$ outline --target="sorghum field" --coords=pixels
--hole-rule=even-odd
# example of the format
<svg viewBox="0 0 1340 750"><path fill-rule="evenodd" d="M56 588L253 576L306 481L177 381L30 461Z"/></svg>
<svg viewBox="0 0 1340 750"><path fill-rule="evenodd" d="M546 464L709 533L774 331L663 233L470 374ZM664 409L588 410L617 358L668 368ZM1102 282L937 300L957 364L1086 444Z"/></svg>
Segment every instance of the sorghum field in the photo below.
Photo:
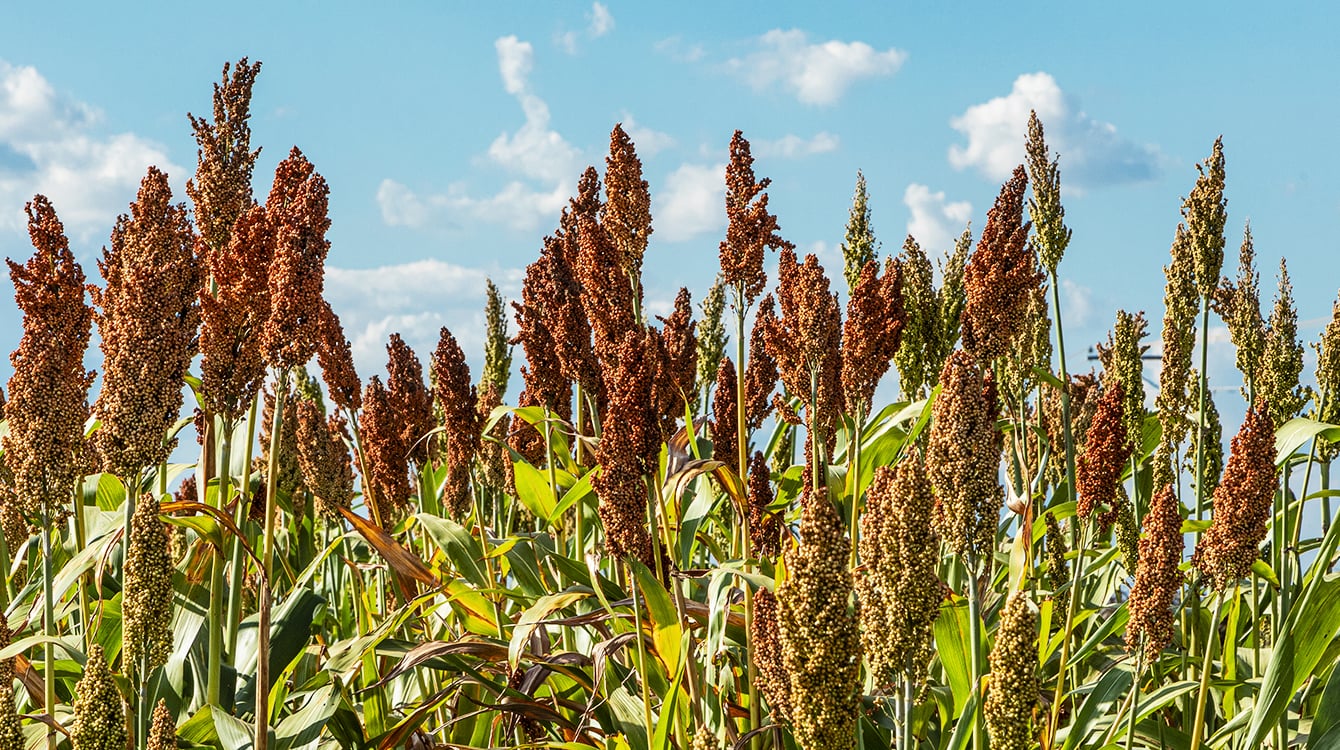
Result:
<svg viewBox="0 0 1340 750"><path fill-rule="evenodd" d="M1330 472L1340 435L1340 316L1320 336L1314 387L1300 387L1304 353L1286 269L1263 293L1249 233L1233 266L1226 263L1225 156L1211 139L1171 233L1163 317L1118 312L1095 373L1065 361L1059 287L1070 232L1060 200L1063 174L1035 116L1026 131L1027 159L947 257L933 258L909 236L897 254L878 258L859 177L838 269L799 256L781 233L744 134L731 138L718 277L711 289L681 292L668 318L644 314L640 268L654 222L634 143L615 125L603 171L590 167L511 302L490 286L485 367L473 374L451 330L427 353L390 336L386 379L357 373L337 313L323 299L328 183L296 147L278 167L268 194L254 197L249 107L258 64L225 65L209 115L190 118L200 157L185 196L172 196L166 175L151 167L93 271L75 262L55 205L36 195L27 208L33 255L8 263L24 327L3 409L0 748L584 748L1020 749L1340 747L1339 525L1332 523ZM1230 329L1248 413L1236 434L1225 435L1204 377L1211 318ZM90 340L103 351L102 372L84 370ZM876 401L880 380L896 381L897 403ZM1144 382L1143 360L1157 354L1157 384Z"/></svg>

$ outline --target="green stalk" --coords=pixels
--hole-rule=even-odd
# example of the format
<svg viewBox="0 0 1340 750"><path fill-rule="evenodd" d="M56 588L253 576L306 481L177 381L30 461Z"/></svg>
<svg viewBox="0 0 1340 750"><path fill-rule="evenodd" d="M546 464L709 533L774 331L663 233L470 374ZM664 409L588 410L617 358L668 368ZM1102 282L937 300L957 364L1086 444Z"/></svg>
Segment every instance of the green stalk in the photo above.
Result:
<svg viewBox="0 0 1340 750"><path fill-rule="evenodd" d="M224 649L225 606L228 602L221 596L210 596L210 613L208 629L207 702L213 706L220 706L221 694L222 668ZM231 487L230 464L232 425L225 420L217 444L220 452L216 467L218 478L218 491L216 497L216 507L220 510L226 509ZM211 558L210 590L216 593L224 591L224 550L215 550ZM234 586L240 595L239 579L234 578Z"/></svg>
<svg viewBox="0 0 1340 750"><path fill-rule="evenodd" d="M139 662L139 667L142 683L139 687L136 714L135 735L134 739L136 747L142 750L146 747L149 728L149 719L152 710L151 706L152 692L148 687L150 681L147 666L147 658L142 656Z"/></svg>
<svg viewBox="0 0 1340 750"><path fill-rule="evenodd" d="M1199 750L1204 732L1205 710L1209 688L1209 676L1213 665L1214 643L1218 620L1225 597L1221 591L1217 596L1212 616L1203 659L1196 705L1195 718L1191 727L1192 742L1190 750Z"/></svg>
<svg viewBox="0 0 1340 750"><path fill-rule="evenodd" d="M973 716L973 728L972 732L973 746L974 750L984 750L986 743L983 720L983 699L982 680L985 671L982 657L981 640L983 634L980 591L977 579L977 563L975 553L969 552L968 558L967 582L969 590L969 645L971 649L970 672L973 696L976 696L976 709Z"/></svg>
<svg viewBox="0 0 1340 750"><path fill-rule="evenodd" d="M44 635L48 638L54 638L56 634L54 606L54 585L50 514L44 509L42 529L40 533L42 545L43 601L43 619ZM55 717L55 688L56 681L54 669L54 643L49 642L43 647L44 669L43 675L45 708L48 716ZM57 740L54 725L47 728L47 740L48 750L56 750Z"/></svg>
<svg viewBox="0 0 1340 750"><path fill-rule="evenodd" d="M735 287L737 374L736 380L737 442L737 464L742 491L747 491L749 437L746 396L746 361L745 322L747 310L743 283ZM754 643L748 636L753 623L754 596L751 588L742 582L745 604L746 636L746 672L750 730L762 725L762 717L757 688L758 678L754 655ZM747 508L741 508L744 516L738 519L737 550L747 573L753 573L751 542L747 526ZM750 741L750 748L758 748L761 744L761 738L757 737Z"/></svg>
<svg viewBox="0 0 1340 750"><path fill-rule="evenodd" d="M284 367L277 371L274 407L271 426L271 441L268 459L266 482L267 489L262 551L263 578L259 587L260 613L257 637L257 660L254 750L267 750L268 740L270 623L272 602L274 537L277 512L277 481L278 459L289 376L288 368Z"/></svg>
<svg viewBox="0 0 1340 750"><path fill-rule="evenodd" d="M646 649L643 640L640 594L636 579L628 562L625 560L624 568L633 599L633 609L635 622L639 677L641 685L641 690L646 730L649 737L653 735L655 730L652 718L650 688L648 678Z"/></svg>
<svg viewBox="0 0 1340 750"><path fill-rule="evenodd" d="M860 501L860 461L864 414L865 408L858 407L853 417L852 444L848 451L850 456L849 483L851 487L851 506L849 524L849 534L851 542L849 568L855 570L859 563L858 542L859 534L858 513Z"/></svg>
<svg viewBox="0 0 1340 750"><path fill-rule="evenodd" d="M1146 636L1142 631L1137 653L1136 668L1132 678L1130 714L1128 718L1128 728L1125 746L1125 750L1133 750L1135 738L1137 719L1139 711L1139 703L1141 690L1140 681L1144 665L1144 656Z"/></svg>
<svg viewBox="0 0 1340 750"><path fill-rule="evenodd" d="M239 540L232 540L230 551L230 586L228 590L228 608L226 637L228 642L227 653L236 655L242 604L242 581L244 574L244 551ZM238 498L235 513L235 522L239 530L245 529L247 509L250 496L252 455L257 424L257 412L259 396L251 401L242 472L242 480L238 488ZM225 455L225 460L230 462L230 456ZM226 502L219 507L226 507Z"/></svg>
<svg viewBox="0 0 1340 750"><path fill-rule="evenodd" d="M480 534L481 556L485 564L487 576L491 586L495 585L493 565L489 547L488 534L483 511L483 499L477 485L474 489L476 519ZM506 640L503 621L503 610L501 599L495 594L490 594L489 598L493 601L498 636L500 640Z"/></svg>

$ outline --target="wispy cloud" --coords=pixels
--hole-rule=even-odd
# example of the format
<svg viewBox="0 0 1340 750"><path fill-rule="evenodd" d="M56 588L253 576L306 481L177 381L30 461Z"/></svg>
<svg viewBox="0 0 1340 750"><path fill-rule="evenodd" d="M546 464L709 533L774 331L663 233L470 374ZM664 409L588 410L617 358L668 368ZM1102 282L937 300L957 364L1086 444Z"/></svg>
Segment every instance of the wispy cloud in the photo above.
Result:
<svg viewBox="0 0 1340 750"><path fill-rule="evenodd" d="M949 250L972 215L971 203L964 201L949 202L944 191L932 191L928 186L917 183L910 183L905 190L903 199L910 212L907 230L929 255Z"/></svg>
<svg viewBox="0 0 1340 750"><path fill-rule="evenodd" d="M685 241L725 227L724 186L725 163L711 165L684 164L668 175L662 188L652 192L655 238L668 242Z"/></svg>
<svg viewBox="0 0 1340 750"><path fill-rule="evenodd" d="M37 193L50 197L69 233L84 243L109 233L117 215L127 209L148 166L155 165L173 177L176 184L184 184L185 170L172 162L163 146L131 133L104 135L97 133L104 117L96 107L58 92L36 68L0 62L0 208L0 232L23 232L27 222L21 207Z"/></svg>
<svg viewBox="0 0 1340 750"><path fill-rule="evenodd" d="M776 140L759 140L752 143L752 152L758 157L789 158L796 158L835 151L840 145L840 137L826 131L821 131L808 139L791 133Z"/></svg>
<svg viewBox="0 0 1340 750"><path fill-rule="evenodd" d="M893 47L880 52L867 43L858 41L846 42L834 40L812 44L807 33L797 29L787 30L773 29L758 39L755 51L741 58L733 58L727 62L727 68L759 91L780 86L805 104L826 106L835 104L853 83L861 79L890 76L897 72L907 57L907 53Z"/></svg>
<svg viewBox="0 0 1340 750"><path fill-rule="evenodd" d="M1163 159L1156 146L1136 143L1120 135L1115 125L1095 119L1082 110L1074 97L1065 94L1052 76L1044 72L1020 75L1014 82L1010 93L973 106L950 121L951 126L967 138L967 145L952 145L949 151L949 164L958 169L973 168L991 180L1004 180L1024 158L1024 143L1030 109L1036 111L1044 126L1049 147L1060 156L1063 186L1085 188L1153 179L1161 172Z"/></svg>
<svg viewBox="0 0 1340 750"><path fill-rule="evenodd" d="M615 28L615 20L606 6L599 2L594 2L591 9L587 14L588 22L588 33L594 38L605 36Z"/></svg>
<svg viewBox="0 0 1340 750"><path fill-rule="evenodd" d="M671 135L645 126L635 120L633 116L625 111L621 119L624 130L633 141L639 154L644 157L652 156L675 145L676 141Z"/></svg>

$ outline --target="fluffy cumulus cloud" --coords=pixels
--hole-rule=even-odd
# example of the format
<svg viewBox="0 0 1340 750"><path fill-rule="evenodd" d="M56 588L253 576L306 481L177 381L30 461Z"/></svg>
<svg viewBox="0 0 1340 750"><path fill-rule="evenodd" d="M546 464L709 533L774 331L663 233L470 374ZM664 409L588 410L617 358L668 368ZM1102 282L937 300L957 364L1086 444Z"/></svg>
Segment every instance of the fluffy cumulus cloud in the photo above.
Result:
<svg viewBox="0 0 1340 750"><path fill-rule="evenodd" d="M973 168L992 181L1007 179L1013 168L1024 160L1024 143L1030 110L1036 111L1044 126L1049 147L1060 156L1063 186L1086 188L1153 179L1161 170L1162 156L1156 147L1134 142L1120 135L1113 124L1097 120L1081 110L1075 98L1064 93L1053 77L1045 72L1020 75L1014 82L1010 93L970 107L949 123L967 139L967 143L949 147L949 162L957 169Z"/></svg>
<svg viewBox="0 0 1340 750"><path fill-rule="evenodd" d="M523 272L516 269L496 269L492 271L465 267L433 259L397 265L366 269L326 268L325 295L339 315L352 349L358 370L365 377L383 370L386 360L385 346L391 333L400 333L425 365L437 344L441 327L450 327L476 370L482 360L484 325L485 279L491 277L505 296L516 298Z"/></svg>
<svg viewBox="0 0 1340 750"><path fill-rule="evenodd" d="M972 205L965 201L948 201L943 191L934 192L926 185L911 182L905 190L903 200L909 211L907 230L929 255L949 251L972 216Z"/></svg>
<svg viewBox="0 0 1340 750"><path fill-rule="evenodd" d="M796 96L801 103L824 106L835 104L858 79L891 76L897 72L907 57L907 53L895 48L880 51L861 41L845 42L841 41L811 42L807 33L796 29L789 30L773 29L757 39L757 49L744 57L727 61L728 68L758 90L779 86Z"/></svg>
<svg viewBox="0 0 1340 750"><path fill-rule="evenodd" d="M421 193L391 178L383 179L376 198L384 221L387 225L420 228L441 222L456 223L468 220L504 225L520 230L532 230L548 221L555 220L573 190L583 162L581 152L551 128L549 107L530 87L529 77L534 67L534 49L530 43L511 35L495 40L499 71L505 91L516 98L525 119L517 130L500 134L494 139L480 161L512 177L492 195L476 195L465 182L452 183L444 192Z"/></svg>
<svg viewBox="0 0 1340 750"><path fill-rule="evenodd" d="M671 242L685 241L725 227L724 186L725 163L709 165L684 164L668 175L660 189L652 192L655 239Z"/></svg>
<svg viewBox="0 0 1340 750"><path fill-rule="evenodd" d="M836 135L826 131L821 131L808 139L791 133L777 140L760 140L752 143L752 152L756 157L796 158L832 152L840 146L840 138Z"/></svg>
<svg viewBox="0 0 1340 750"><path fill-rule="evenodd" d="M26 220L21 207L37 193L50 197L69 233L84 243L109 234L116 215L125 211L149 165L156 165L183 184L185 171L169 159L163 147L128 132L107 136L98 133L103 115L94 107L58 93L36 68L0 63L0 233L25 232Z"/></svg>

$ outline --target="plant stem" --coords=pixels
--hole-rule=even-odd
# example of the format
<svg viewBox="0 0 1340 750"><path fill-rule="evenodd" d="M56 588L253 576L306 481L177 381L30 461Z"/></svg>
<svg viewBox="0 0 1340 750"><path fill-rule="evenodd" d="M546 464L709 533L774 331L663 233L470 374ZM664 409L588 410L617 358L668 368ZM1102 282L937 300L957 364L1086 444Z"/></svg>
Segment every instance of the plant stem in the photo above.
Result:
<svg viewBox="0 0 1340 750"><path fill-rule="evenodd" d="M641 599L638 584L629 564L626 560L624 567L633 600L633 609L635 622L639 677L641 688L645 724L648 737L653 736L655 729L652 718L650 688L648 679L647 656L643 636L641 612Z"/></svg>
<svg viewBox="0 0 1340 750"><path fill-rule="evenodd" d="M213 706L221 706L222 665L224 656L224 646L225 606L229 603L221 595L210 596L210 613L208 628L207 702ZM216 496L216 506L220 511L227 508L231 483L231 445L232 425L226 420L215 422L222 425L221 434L216 441L219 452L216 468L218 479L218 488ZM215 550L211 560L210 590L217 593L223 591L225 559L223 550ZM234 586L240 593L239 580L235 579Z"/></svg>
<svg viewBox="0 0 1340 750"><path fill-rule="evenodd" d="M982 681L984 673L981 644L983 634L980 591L979 587L976 554L968 552L967 581L969 592L969 627L970 671L972 691L976 699L977 708L974 713L972 737L974 750L982 750L987 746L983 724L982 698L983 700Z"/></svg>
<svg viewBox="0 0 1340 750"><path fill-rule="evenodd" d="M1192 743L1189 750L1199 750L1204 732L1205 710L1209 688L1209 677L1213 663L1214 643L1218 620L1225 597L1221 591L1216 597L1203 659L1198 693L1197 697L1195 718L1191 727Z"/></svg>
<svg viewBox="0 0 1340 750"><path fill-rule="evenodd" d="M1132 695L1130 713L1128 719L1128 729L1125 746L1125 750L1133 750L1135 738L1137 721L1139 710L1139 703L1141 690L1140 681L1144 666L1146 634L1142 632L1137 652L1136 668L1132 678L1131 695Z"/></svg>
<svg viewBox="0 0 1340 750"><path fill-rule="evenodd" d="M43 619L44 635L53 639L56 633L54 607L53 555L51 538L52 526L49 513L44 510L42 528L40 533L42 546L43 600ZM46 714L54 719L55 713L55 689L56 679L54 669L54 643L48 642L43 647L44 663L43 679L45 692L44 697ZM47 733L48 750L56 750L57 740L54 726L48 726Z"/></svg>
<svg viewBox="0 0 1340 750"><path fill-rule="evenodd" d="M736 459L741 490L747 492L749 455L749 430L746 397L746 377L747 371L745 333L745 324L747 309L743 284L738 284L735 289L737 374L736 381L736 432L737 452ZM745 583L741 583L745 602L746 636L746 672L750 730L761 726L762 718L757 687L758 677L754 654L755 645L748 635L752 626L754 603L754 591ZM748 508L741 505L741 516L737 519L738 537L738 551L747 572L753 573L751 542L748 526ZM750 741L750 748L759 748L762 739L757 737Z"/></svg>
<svg viewBox="0 0 1340 750"><path fill-rule="evenodd" d="M236 540L231 543L230 577L228 593L227 640L228 644L227 653L236 655L239 624L241 620L242 596L242 581L244 574L244 553L240 540ZM252 454L257 424L258 398L252 400L249 415L241 481L238 487L238 496L234 519L239 530L244 529L247 522L247 509L250 498ZM225 458L230 463L230 457Z"/></svg>
<svg viewBox="0 0 1340 750"><path fill-rule="evenodd" d="M277 473L286 397L288 389L289 369L284 367L278 369L275 387L275 402L272 418L266 482L265 524L263 529L262 556L263 577L259 587L260 613L257 636L256 695L255 717L256 733L253 745L254 750L268 750L270 621L272 603L274 535L277 512Z"/></svg>

